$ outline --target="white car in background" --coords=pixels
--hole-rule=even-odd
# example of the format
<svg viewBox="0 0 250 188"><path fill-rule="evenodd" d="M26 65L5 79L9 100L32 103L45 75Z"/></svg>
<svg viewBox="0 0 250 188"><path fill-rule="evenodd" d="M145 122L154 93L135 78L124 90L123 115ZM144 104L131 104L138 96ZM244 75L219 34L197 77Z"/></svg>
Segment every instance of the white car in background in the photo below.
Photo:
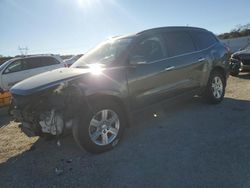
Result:
<svg viewBox="0 0 250 188"><path fill-rule="evenodd" d="M32 56L27 56L15 58L9 60L4 63L0 66L0 90L4 91L8 91L12 86L21 81L25 79L44 72L60 68L66 66L60 56L56 55L30 55Z"/></svg>

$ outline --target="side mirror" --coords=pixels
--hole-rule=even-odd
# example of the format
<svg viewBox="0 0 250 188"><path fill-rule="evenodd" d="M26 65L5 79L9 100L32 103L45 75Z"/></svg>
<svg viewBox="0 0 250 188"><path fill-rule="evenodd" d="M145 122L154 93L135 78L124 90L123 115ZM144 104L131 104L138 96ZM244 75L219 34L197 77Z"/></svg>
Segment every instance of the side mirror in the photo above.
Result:
<svg viewBox="0 0 250 188"><path fill-rule="evenodd" d="M137 65L146 64L146 60L144 56L136 55L131 57L130 56L129 63L132 65Z"/></svg>

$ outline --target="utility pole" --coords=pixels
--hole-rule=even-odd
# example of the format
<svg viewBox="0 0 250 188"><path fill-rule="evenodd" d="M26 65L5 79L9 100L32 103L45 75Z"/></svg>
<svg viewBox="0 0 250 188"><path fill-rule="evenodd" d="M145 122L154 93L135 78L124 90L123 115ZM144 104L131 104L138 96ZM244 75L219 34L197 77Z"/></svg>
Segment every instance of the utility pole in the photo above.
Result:
<svg viewBox="0 0 250 188"><path fill-rule="evenodd" d="M21 56L26 56L28 53L29 48L26 46L27 47L22 47L18 46L18 50L20 51Z"/></svg>

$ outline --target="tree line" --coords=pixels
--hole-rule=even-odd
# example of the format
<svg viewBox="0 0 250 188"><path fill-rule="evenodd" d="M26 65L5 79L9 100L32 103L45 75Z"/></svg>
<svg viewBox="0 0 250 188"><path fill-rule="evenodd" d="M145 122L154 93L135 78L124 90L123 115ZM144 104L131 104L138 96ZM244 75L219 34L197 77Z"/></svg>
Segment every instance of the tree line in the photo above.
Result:
<svg viewBox="0 0 250 188"><path fill-rule="evenodd" d="M249 24L243 25L239 25L237 26L229 32L228 32L218 35L218 38L223 39L228 39L241 37L250 36L250 22Z"/></svg>

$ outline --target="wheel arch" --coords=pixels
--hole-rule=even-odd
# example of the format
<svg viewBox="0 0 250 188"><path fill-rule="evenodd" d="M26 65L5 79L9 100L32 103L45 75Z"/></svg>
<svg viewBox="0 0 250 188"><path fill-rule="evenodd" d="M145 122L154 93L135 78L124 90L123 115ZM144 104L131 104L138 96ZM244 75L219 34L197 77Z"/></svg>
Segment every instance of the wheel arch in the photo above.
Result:
<svg viewBox="0 0 250 188"><path fill-rule="evenodd" d="M126 125L129 127L131 123L131 114L129 112L127 105L126 105L124 100L118 96L108 94L98 93L99 94L95 94L88 96L87 95L87 100L89 104L90 108L93 103L100 102L104 100L105 101L113 101L120 106L125 115L126 119Z"/></svg>
<svg viewBox="0 0 250 188"><path fill-rule="evenodd" d="M226 70L224 70L226 69L220 66L215 66L214 68L213 66L212 72L211 70L210 75L214 72L218 72L222 74L225 80L225 84L226 84L227 74Z"/></svg>

